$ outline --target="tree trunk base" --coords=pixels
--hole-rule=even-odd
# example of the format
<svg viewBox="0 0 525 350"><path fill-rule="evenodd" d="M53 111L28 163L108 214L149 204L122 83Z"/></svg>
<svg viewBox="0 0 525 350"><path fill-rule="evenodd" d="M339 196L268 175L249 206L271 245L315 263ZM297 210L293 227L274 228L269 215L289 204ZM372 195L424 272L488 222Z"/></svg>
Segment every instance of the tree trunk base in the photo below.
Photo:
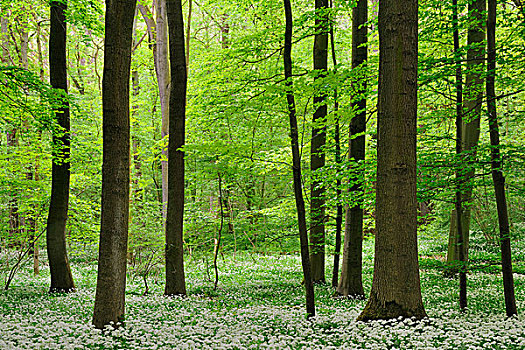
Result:
<svg viewBox="0 0 525 350"><path fill-rule="evenodd" d="M358 315L357 321L362 321L385 320L397 318L399 317L421 319L427 317L427 316L422 304L414 309L409 309L404 306L399 304L395 301L382 302L378 299L376 294L372 292L369 300L365 308L359 316Z"/></svg>

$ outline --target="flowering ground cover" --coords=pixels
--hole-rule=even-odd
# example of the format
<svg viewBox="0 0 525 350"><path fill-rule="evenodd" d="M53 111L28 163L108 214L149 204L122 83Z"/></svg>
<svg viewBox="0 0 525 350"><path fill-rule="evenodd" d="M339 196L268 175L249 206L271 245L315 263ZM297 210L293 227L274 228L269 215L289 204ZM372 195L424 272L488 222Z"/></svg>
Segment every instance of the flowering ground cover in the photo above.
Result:
<svg viewBox="0 0 525 350"><path fill-rule="evenodd" d="M150 278L150 293L143 296L144 286L140 278L128 278L126 326L103 333L91 326L96 280L96 264L86 261L73 263L74 276L79 291L66 295L56 296L47 294L49 277L47 269L43 268L39 276L33 277L28 266L17 276L9 291L0 293L0 349L260 349L514 349L525 349L525 317L505 318L500 274L494 266L469 273L469 310L460 314L457 305L457 280L443 278L439 267L442 248L430 237L422 237L420 247L423 297L429 318L419 322L409 319L363 323L355 321L366 301L332 298L332 288L328 286L316 286L317 316L308 322L305 318L304 300L299 257L294 255L228 254L219 259L220 277L219 288L213 291L213 282L208 280L208 273L213 274L203 258L194 257L186 263L189 296L184 298L167 298L162 296L163 286L161 273ZM525 275L515 273L516 295L519 313L525 310ZM473 255L483 261L493 258L497 248L472 241ZM364 283L368 291L371 285L373 242L367 241L366 246ZM518 271L525 251L515 248L516 270Z"/></svg>

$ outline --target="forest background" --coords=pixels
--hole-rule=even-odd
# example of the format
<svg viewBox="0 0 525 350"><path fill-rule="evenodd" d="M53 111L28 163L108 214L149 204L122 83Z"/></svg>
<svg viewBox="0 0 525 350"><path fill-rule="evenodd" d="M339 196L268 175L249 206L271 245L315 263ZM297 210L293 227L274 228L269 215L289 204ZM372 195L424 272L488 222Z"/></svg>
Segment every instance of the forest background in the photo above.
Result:
<svg viewBox="0 0 525 350"><path fill-rule="evenodd" d="M280 1L200 2L188 0L184 5L188 82L185 156L186 162L184 244L186 254L211 259L214 250L231 251L248 250L266 254L298 252L297 223L291 180L289 134L282 61L283 10ZM331 62L326 77L313 69L311 50L315 34L315 12L310 2L294 2L294 90L296 98L305 189L313 183L324 188L327 253L334 253L337 207L364 200L364 239L374 237L378 58L377 2L369 3L368 65L352 70L350 11L355 3L335 1L332 5L334 48L337 64ZM13 256L1 265L8 281L15 260L30 246L36 273L45 260L39 258L50 199L52 144L56 95L47 85L49 68L48 45L49 22L46 2L1 2L2 55L0 105L1 150L0 195L2 199L0 228L3 249ZM455 78L457 62L468 63L467 52L485 44L467 42L467 31L478 24L466 14L467 3L460 1L460 52L455 52L453 43L452 4L433 1L419 1L418 179L419 229L442 243L443 261L448 247L451 215L456 188L455 175L458 167L473 168L470 233L495 244L499 243L497 214L492 185L488 124L483 117L475 155L468 164L455 155ZM159 70L153 59L159 38L153 27L163 20L154 6L142 2L136 14L133 32L131 98L132 159L128 261L132 272L141 275L160 274L164 247L163 220L167 191L166 159L167 127L163 112L163 88L158 85ZM71 192L67 228L68 251L73 259L83 259L96 255L100 225L102 142L102 112L101 97L104 30L104 5L96 1L73 1L68 3L68 70L71 111ZM498 9L498 53L496 81L503 161L512 238L519 241L525 234L523 172L524 167L523 122L523 15L521 2L500 3ZM368 104L366 127L366 158L361 163L347 158L348 128L357 111L349 107L363 81L367 81L366 97ZM326 165L309 172L311 129L326 128ZM326 95L327 117L320 122L311 122L316 107L312 97L320 91ZM353 182L363 183L364 192L362 199L352 195ZM336 124L341 131L341 158L337 160ZM480 115L486 116L485 102L480 104ZM340 107L334 114L335 95ZM307 207L312 201L305 190ZM217 248L219 232L222 239Z"/></svg>

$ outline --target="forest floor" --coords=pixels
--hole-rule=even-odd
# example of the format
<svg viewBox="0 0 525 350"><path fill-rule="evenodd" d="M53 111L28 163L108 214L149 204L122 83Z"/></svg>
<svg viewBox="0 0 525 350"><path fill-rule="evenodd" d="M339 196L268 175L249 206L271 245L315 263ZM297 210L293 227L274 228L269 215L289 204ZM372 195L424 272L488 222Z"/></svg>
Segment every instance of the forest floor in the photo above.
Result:
<svg viewBox="0 0 525 350"><path fill-rule="evenodd" d="M72 259L77 292L60 296L48 294L49 270L44 266L39 276L33 276L29 264L17 275L9 290L0 292L0 349L260 349L525 349L525 316L505 319L500 272L491 262L499 257L497 245L486 244L482 239L473 239L471 257L478 267L489 266L468 274L469 296L469 309L464 313L459 313L457 300L458 280L443 278L441 268L444 245L435 243L443 240L420 236L421 276L424 302L429 317L421 322L405 319L383 322L360 323L355 321L366 301L332 298L333 290L329 285L316 287L317 316L308 322L305 318L304 300L299 256L289 255L267 255L244 252L235 254L229 253L219 259L219 288L213 290L213 270L203 257L190 259L186 264L187 281L189 296L185 298L163 298L162 271L152 274L149 281L150 293L143 296L144 285L141 277L129 277L126 298L126 326L103 334L91 326L97 269L94 259ZM519 313L525 313L525 276L521 265L525 260L525 242L514 241L514 257L517 262L515 275L516 294ZM373 241L365 241L364 284L367 294L371 284L373 265ZM330 276L331 266L327 266L327 276Z"/></svg>

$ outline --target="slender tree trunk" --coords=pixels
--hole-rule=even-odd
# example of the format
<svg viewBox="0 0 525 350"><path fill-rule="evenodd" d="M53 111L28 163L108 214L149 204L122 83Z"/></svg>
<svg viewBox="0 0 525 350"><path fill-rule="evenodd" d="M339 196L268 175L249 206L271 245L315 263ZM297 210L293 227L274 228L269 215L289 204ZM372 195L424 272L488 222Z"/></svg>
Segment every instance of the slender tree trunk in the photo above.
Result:
<svg viewBox="0 0 525 350"><path fill-rule="evenodd" d="M465 310L467 306L467 280L466 276L467 268L467 262L465 258L465 251L462 247L464 243L463 224L462 226L463 214L462 192L463 182L460 166L457 166L455 175L456 179L455 208L455 225L451 225L451 230L453 226L457 232L454 232L456 238L458 247L454 247L459 254L459 285L460 289L459 296L459 304L461 310ZM459 39L459 34L458 7L457 0L453 0L453 17L452 21L454 28L453 32L454 52L456 63L456 145L456 155L459 161L462 157L462 146L463 112L463 91L462 76L461 59Z"/></svg>
<svg viewBox="0 0 525 350"><path fill-rule="evenodd" d="M468 4L469 20L473 22L468 31L467 44L469 48L467 52L467 64L465 89L463 92L464 106L462 133L462 151L466 169L463 177L464 189L462 192L462 199L463 207L461 223L462 225L463 243L461 246L464 251L465 259L468 259L469 236L473 187L473 180L475 172L475 164L480 131L480 123L481 109L483 101L483 68L485 55L484 50L485 33L484 26L484 15L486 8L486 0L474 0ZM459 260L459 252L454 249L453 254L447 254L447 264L452 265ZM451 247L458 247L457 243L456 230L451 230Z"/></svg>
<svg viewBox="0 0 525 350"><path fill-rule="evenodd" d="M37 52L38 61L39 73L40 80L44 82L45 80L45 74L44 63L42 47L42 43L41 36L42 36L41 21L38 21L38 18L35 17L36 22L37 20L36 26L36 30L37 30L36 34Z"/></svg>
<svg viewBox="0 0 525 350"><path fill-rule="evenodd" d="M56 114L57 128L53 134L53 146L52 183L50 204L47 222L47 232L46 239L51 278L50 292L69 292L75 288L67 254L66 241L66 224L68 213L68 208L70 177L70 114L67 100L62 99L62 105ZM51 5L50 17L51 23L49 43L50 79L51 85L56 89L60 89L67 94L66 28L65 18L66 4L55 0Z"/></svg>
<svg viewBox="0 0 525 350"><path fill-rule="evenodd" d="M8 22L8 15L7 13L0 17L0 30L1 40L0 40L2 48L2 54L0 57L1 61L3 64L7 64L10 60L9 53L9 43Z"/></svg>
<svg viewBox="0 0 525 350"><path fill-rule="evenodd" d="M24 19L20 26L20 55L21 59L20 66L25 69L28 69L29 67L28 51L29 47L29 33L27 29L28 25L27 21Z"/></svg>
<svg viewBox="0 0 525 350"><path fill-rule="evenodd" d="M97 286L96 291L93 324L100 329L112 322L116 324L123 321L125 306L126 267L129 211L130 142L129 91L133 24L136 0L109 0L106 5L104 70L102 86L103 118L103 149L102 182L101 225L99 252Z"/></svg>
<svg viewBox="0 0 525 350"><path fill-rule="evenodd" d="M221 242L222 232L224 224L224 204L223 195L222 178L220 172L218 174L219 200L220 212L220 226L218 232L217 238L215 240L214 248L213 265L215 273L214 290L216 290L218 285L218 280L219 278L217 260Z"/></svg>
<svg viewBox="0 0 525 350"><path fill-rule="evenodd" d="M303 196L303 192L301 174L301 162L299 150L299 145L298 128L296 114L295 100L293 92L292 67L291 53L292 49L293 19L290 0L284 0L285 20L286 20L284 40L284 48L283 52L285 83L290 125L290 133L292 153L293 180L295 197L298 219L298 223L301 253L301 258L304 280L306 300L307 318L315 316L315 298L311 272L309 253L307 228L306 221L306 214Z"/></svg>
<svg viewBox="0 0 525 350"><path fill-rule="evenodd" d="M491 161L492 175L496 199L500 237L500 242L501 254L506 315L510 317L517 314L516 302L515 298L512 265L510 231L505 190L505 179L502 172L502 161L500 151L500 139L497 112L495 85L496 67L496 22L497 0L488 0L487 40L488 46L488 69L486 81L487 101L491 148Z"/></svg>
<svg viewBox="0 0 525 350"><path fill-rule="evenodd" d="M401 316L419 319L426 316L422 301L419 273L417 239L416 161L417 95L418 14L418 0L379 0L379 73L377 179L376 202L376 228L374 274L372 288L369 300L358 320L389 319Z"/></svg>
<svg viewBox="0 0 525 350"><path fill-rule="evenodd" d="M358 97L352 99L351 107L355 114L350 123L349 152L349 159L356 163L357 172L350 180L353 184L350 189L357 199L354 206L346 208L345 233L341 279L337 289L337 293L344 296L350 296L360 298L365 297L362 282L362 252L363 230L363 200L364 190L362 182L362 177L364 173L365 145L366 115L366 81L357 82L355 90ZM368 0L359 0L353 10L352 19L352 69L363 69L367 60L367 30L366 23L368 19Z"/></svg>
<svg viewBox="0 0 525 350"><path fill-rule="evenodd" d="M332 287L337 288L339 276L338 277L339 272L342 228L343 210L341 199L341 179L337 176L336 183L336 199L337 203L336 208L336 216L335 220L336 228L335 236L334 259L332 278ZM339 108L338 93L337 86L334 90L334 103L335 125L334 137L335 149L335 162L338 170L341 164L340 133L340 125ZM333 19L330 24L330 36L332 60L334 68L334 74L337 74L337 63L335 45L334 25L335 19ZM332 1L330 0L330 8L332 8Z"/></svg>
<svg viewBox="0 0 525 350"><path fill-rule="evenodd" d="M336 181L336 198L337 202L336 209L336 217L335 219L336 229L334 253L334 262L332 276L332 287L337 289L338 283L338 277L340 261L341 242L342 230L343 208L341 201L341 179L338 177ZM340 145L340 131L339 116L336 115L334 140L335 144L335 161L338 168L341 164ZM334 96L335 100L334 111L337 115L338 111L337 92L335 90Z"/></svg>
<svg viewBox="0 0 525 350"><path fill-rule="evenodd" d="M169 118L170 96L170 67L168 53L168 23L166 5L167 0L156 0L156 44L157 64L156 68L162 119L161 124L161 136L164 141L169 133ZM162 153L166 160L161 161L162 177L162 210L164 222L166 220L169 185L168 174L168 147L162 148Z"/></svg>
<svg viewBox="0 0 525 350"><path fill-rule="evenodd" d="M315 0L315 6L316 12L315 23L316 33L314 38L313 57L313 67L316 73L314 80L314 86L317 82L316 91L314 94L314 108L316 108L313 117L310 166L312 175L310 205L310 256L312 272L312 279L314 283L325 283L325 228L324 224L325 218L325 190L322 185L322 181L318 179L319 173L325 165L325 151L323 150L326 140L326 116L327 114L326 95L319 82L326 77L327 71L327 66L329 23L329 19L327 11L328 5L328 0Z"/></svg>
<svg viewBox="0 0 525 350"><path fill-rule="evenodd" d="M169 158L168 180L169 186L166 228L166 280L165 295L186 295L183 254L183 229L185 180L184 175L184 152L182 148L185 143L185 117L187 81L187 74L184 44L184 27L181 0L167 0L170 46L171 87L174 93L170 94L169 107L170 114L169 127Z"/></svg>

